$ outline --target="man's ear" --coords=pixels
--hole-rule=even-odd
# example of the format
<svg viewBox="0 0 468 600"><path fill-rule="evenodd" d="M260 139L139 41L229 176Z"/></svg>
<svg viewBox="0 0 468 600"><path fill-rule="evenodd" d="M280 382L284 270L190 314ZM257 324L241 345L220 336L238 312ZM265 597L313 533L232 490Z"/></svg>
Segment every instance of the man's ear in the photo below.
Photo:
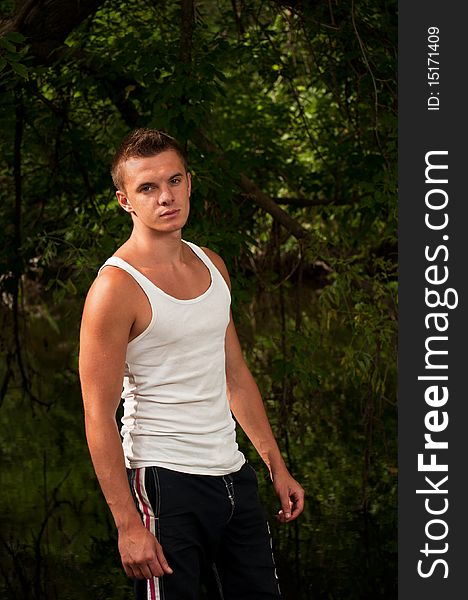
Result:
<svg viewBox="0 0 468 600"><path fill-rule="evenodd" d="M188 194L190 197L191 191L191 176L190 172L187 172L188 190Z"/></svg>
<svg viewBox="0 0 468 600"><path fill-rule="evenodd" d="M134 212L134 210L130 202L126 196L122 191L118 190L117 189L116 194L117 200L119 204L125 211L130 213Z"/></svg>

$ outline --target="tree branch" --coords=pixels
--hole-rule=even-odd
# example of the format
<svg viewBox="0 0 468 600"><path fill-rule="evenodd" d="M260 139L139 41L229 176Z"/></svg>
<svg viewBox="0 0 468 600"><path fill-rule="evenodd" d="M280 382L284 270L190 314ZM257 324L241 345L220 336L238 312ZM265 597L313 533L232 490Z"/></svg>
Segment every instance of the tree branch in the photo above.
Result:
<svg viewBox="0 0 468 600"><path fill-rule="evenodd" d="M104 0L27 0L18 5L16 9L0 26L0 36L12 31L17 31L27 38L33 54L41 63L48 64L51 60L52 53L61 46L72 30L104 3Z"/></svg>
<svg viewBox="0 0 468 600"><path fill-rule="evenodd" d="M307 231L294 219L275 202L271 197L266 194L247 177L242 172L240 175L240 187L254 198L255 202L273 217L277 221L293 234L297 239L301 239L307 236Z"/></svg>
<svg viewBox="0 0 468 600"><path fill-rule="evenodd" d="M308 237L308 232L294 219L275 202L271 197L266 194L245 175L241 173L239 179L239 186L247 193L252 196L255 202L298 239L302 239ZM228 163L221 152L205 135L199 128L196 132L196 143L201 149L210 153L217 157L218 162L225 164Z"/></svg>
<svg viewBox="0 0 468 600"><path fill-rule="evenodd" d="M13 30L19 31L23 24L26 18L38 0L28 0L21 5L15 15L12 25Z"/></svg>
<svg viewBox="0 0 468 600"><path fill-rule="evenodd" d="M186 64L189 70L191 65L192 55L193 20L194 18L194 7L193 0L181 0L181 12L180 35L180 50L179 57L182 63Z"/></svg>
<svg viewBox="0 0 468 600"><path fill-rule="evenodd" d="M332 205L349 205L358 203L360 199L369 194L364 194L359 197L355 196L345 200L337 198L312 198L290 197L272 197L273 201L280 205L287 205L297 207L308 207Z"/></svg>

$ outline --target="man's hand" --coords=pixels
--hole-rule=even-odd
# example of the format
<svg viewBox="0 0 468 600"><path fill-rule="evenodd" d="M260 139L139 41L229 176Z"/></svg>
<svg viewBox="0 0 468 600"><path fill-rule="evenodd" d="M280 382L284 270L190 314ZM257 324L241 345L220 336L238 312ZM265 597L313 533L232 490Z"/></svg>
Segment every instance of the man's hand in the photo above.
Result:
<svg viewBox="0 0 468 600"><path fill-rule="evenodd" d="M166 560L161 546L156 537L141 524L136 527L123 531L119 530L119 540L118 545L123 566L126 574L130 577L140 579L150 579L153 577L160 577L166 574L172 574L173 572Z"/></svg>
<svg viewBox="0 0 468 600"><path fill-rule="evenodd" d="M289 522L295 519L302 513L304 506L304 491L300 484L286 470L278 473L272 473L272 480L275 491L280 501L281 505L277 518L281 523Z"/></svg>

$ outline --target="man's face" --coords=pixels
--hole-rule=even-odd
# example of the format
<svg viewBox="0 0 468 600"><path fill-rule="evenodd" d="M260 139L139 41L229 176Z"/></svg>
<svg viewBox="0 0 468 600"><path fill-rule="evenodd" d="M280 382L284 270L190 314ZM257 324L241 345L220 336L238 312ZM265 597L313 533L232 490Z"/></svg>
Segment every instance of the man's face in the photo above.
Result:
<svg viewBox="0 0 468 600"><path fill-rule="evenodd" d="M175 150L166 150L154 156L139 158L132 158L123 163L124 189L116 191L118 202L127 212L131 213L135 226L149 229L159 232L171 232L180 230L186 223L189 212L189 200L191 188L190 174L186 172L182 161Z"/></svg>

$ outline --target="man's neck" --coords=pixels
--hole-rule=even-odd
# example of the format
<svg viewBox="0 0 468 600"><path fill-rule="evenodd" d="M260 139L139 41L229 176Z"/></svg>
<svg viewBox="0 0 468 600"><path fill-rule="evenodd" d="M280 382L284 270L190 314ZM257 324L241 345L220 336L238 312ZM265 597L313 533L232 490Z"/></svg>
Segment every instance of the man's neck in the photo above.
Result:
<svg viewBox="0 0 468 600"><path fill-rule="evenodd" d="M184 245L181 238L181 231L170 232L166 233L152 232L148 235L143 235L134 228L128 240L121 247L122 253L138 262L142 266L153 266L156 264L163 264L183 262L184 249Z"/></svg>

